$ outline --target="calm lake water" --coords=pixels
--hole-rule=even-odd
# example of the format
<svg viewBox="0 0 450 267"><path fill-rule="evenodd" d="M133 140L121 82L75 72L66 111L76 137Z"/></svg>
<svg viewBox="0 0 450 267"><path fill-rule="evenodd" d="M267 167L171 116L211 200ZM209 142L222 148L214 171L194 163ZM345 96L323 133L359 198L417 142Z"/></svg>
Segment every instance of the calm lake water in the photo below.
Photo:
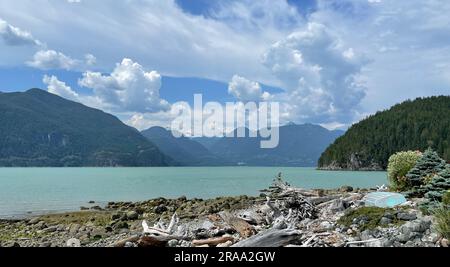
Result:
<svg viewBox="0 0 450 267"><path fill-rule="evenodd" d="M103 205L110 201L141 201L159 197L176 198L184 195L190 198L211 198L221 196L258 195L260 189L267 188L278 173L282 172L285 179L293 185L304 188L337 188L343 185L365 188L387 183L386 172L336 172L318 171L312 168L254 167L178 167L176 168L0 168L0 218L9 218L53 212L72 211L78 210L83 205L89 207L88 201L95 201L97 205Z"/></svg>

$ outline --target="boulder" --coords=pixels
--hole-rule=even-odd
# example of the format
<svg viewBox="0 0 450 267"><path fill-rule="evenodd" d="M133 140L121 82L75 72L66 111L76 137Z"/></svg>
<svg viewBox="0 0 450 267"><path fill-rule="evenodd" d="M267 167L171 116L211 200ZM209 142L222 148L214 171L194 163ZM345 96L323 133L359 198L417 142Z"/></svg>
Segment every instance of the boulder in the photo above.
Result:
<svg viewBox="0 0 450 267"><path fill-rule="evenodd" d="M417 215L413 213L401 212L400 211L397 215L397 219L405 221L411 221L417 219Z"/></svg>
<svg viewBox="0 0 450 267"><path fill-rule="evenodd" d="M137 220L139 218L139 214L135 211L129 211L126 215L128 220Z"/></svg>

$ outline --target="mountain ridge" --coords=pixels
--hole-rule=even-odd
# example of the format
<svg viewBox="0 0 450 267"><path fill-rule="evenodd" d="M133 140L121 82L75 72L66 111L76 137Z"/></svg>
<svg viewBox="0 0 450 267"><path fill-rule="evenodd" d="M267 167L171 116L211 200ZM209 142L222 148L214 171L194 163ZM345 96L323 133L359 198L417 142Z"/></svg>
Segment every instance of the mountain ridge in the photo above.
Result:
<svg viewBox="0 0 450 267"><path fill-rule="evenodd" d="M434 96L412 100L407 100L388 109L377 113L355 124L342 136L326 149L319 159L319 169L338 170L342 169L353 170L386 170L389 156L399 151L412 150L419 150L423 151L430 147L436 150L446 161L450 160L450 96Z"/></svg>
<svg viewBox="0 0 450 267"><path fill-rule="evenodd" d="M34 88L24 92L4 93L0 94L0 130L2 134L0 138L0 166L11 167L83 167L87 166L98 167L123 166L167 166L172 160L164 155L135 129L124 124L116 117L100 110L87 107L79 103L71 101L37 88Z"/></svg>

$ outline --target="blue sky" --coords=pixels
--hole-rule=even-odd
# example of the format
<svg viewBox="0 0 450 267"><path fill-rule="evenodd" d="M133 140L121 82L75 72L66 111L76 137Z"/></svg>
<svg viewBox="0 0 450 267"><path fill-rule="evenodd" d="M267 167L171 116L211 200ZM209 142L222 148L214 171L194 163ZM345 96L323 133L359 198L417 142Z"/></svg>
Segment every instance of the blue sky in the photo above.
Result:
<svg viewBox="0 0 450 267"><path fill-rule="evenodd" d="M315 123L332 128L345 128L368 115L402 101L422 96L450 94L450 18L450 3L446 1L334 0L169 0L165 1L151 0L108 1L68 0L55 1L35 0L2 0L0 6L0 91L22 91L35 86L75 101L113 113L127 123L140 129L156 125L167 126L173 118L171 111L177 101L192 102L194 93L202 93L206 101L260 101L269 99L281 103L282 122Z"/></svg>

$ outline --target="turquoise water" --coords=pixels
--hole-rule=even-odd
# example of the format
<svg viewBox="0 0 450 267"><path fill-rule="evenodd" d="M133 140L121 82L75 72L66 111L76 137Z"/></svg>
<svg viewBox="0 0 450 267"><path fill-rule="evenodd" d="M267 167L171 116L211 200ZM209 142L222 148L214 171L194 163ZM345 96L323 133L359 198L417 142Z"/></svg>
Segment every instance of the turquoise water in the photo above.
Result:
<svg viewBox="0 0 450 267"><path fill-rule="evenodd" d="M258 195L260 190L268 187L276 175L281 172L287 181L296 186L304 188L337 188L343 185L365 188L388 183L385 172L335 172L319 171L312 168L254 167L192 167L186 168L177 168L0 168L0 218L9 218L18 216L42 214L50 212L71 211L78 210L82 206L89 206L88 201L95 201L97 206L112 201L141 201L159 197L176 198L184 195L190 198L211 198L221 196Z"/></svg>

